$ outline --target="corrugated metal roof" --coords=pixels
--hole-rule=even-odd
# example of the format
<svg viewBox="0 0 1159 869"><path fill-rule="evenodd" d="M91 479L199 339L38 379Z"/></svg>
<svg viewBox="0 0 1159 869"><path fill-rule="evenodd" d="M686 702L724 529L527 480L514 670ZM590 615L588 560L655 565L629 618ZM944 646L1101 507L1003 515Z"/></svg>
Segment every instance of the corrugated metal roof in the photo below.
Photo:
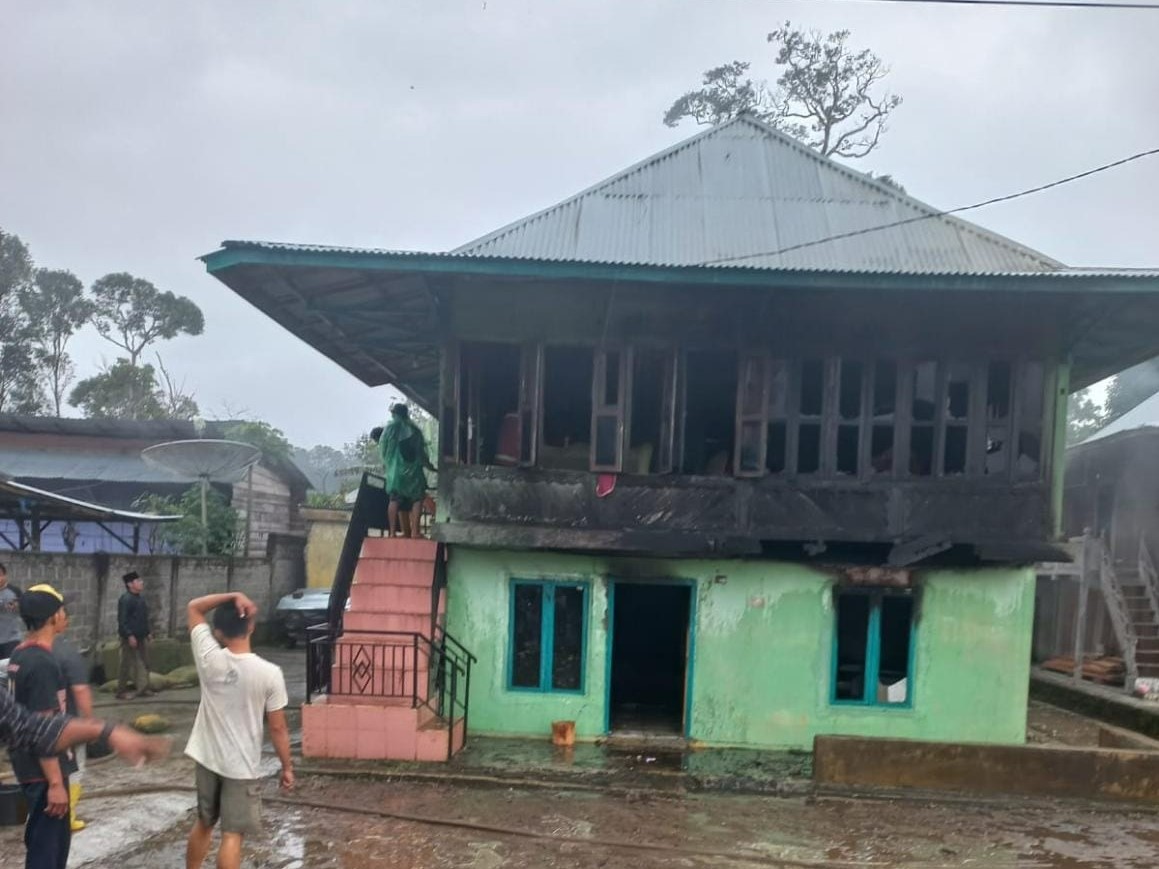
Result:
<svg viewBox="0 0 1159 869"><path fill-rule="evenodd" d="M878 274L910 274L934 277L952 277L966 275L973 277L1018 278L1102 278L1159 280L1159 268L1068 267L1060 264L1054 269L1032 268L1012 268L989 271L964 271L960 269L929 270L882 268L831 268L818 265L810 267L778 268L749 261L677 265L625 263L609 260L541 260L533 256L483 255L455 251L433 252L384 248L366 248L298 243L232 239L222 241L220 250L200 257L208 262L224 251L245 250L327 255L366 259L366 267L373 266L372 259L405 260L409 258L441 261L449 264L466 260L486 262L573 262L599 266L636 265L658 265L663 268L704 268L761 271L779 271L822 272L835 275ZM210 271L216 271L211 262Z"/></svg>
<svg viewBox="0 0 1159 869"><path fill-rule="evenodd" d="M35 515L42 521L50 521L60 519L78 519L136 522L174 522L182 519L182 515L171 515L144 513L117 509L49 492L11 480L0 478L0 513L14 518ZM36 504L36 514L32 512L32 504Z"/></svg>
<svg viewBox="0 0 1159 869"><path fill-rule="evenodd" d="M900 191L824 157L794 139L744 115L689 138L560 203L453 250L458 255L666 266L713 265L805 270L991 274L1053 271L1063 266L1054 259L960 219L949 217ZM875 230L819 243L833 235Z"/></svg>
<svg viewBox="0 0 1159 869"><path fill-rule="evenodd" d="M1159 427L1159 393L1156 393L1114 421L1098 431L1082 442L1082 445L1093 443L1123 432L1140 429Z"/></svg>
<svg viewBox="0 0 1159 869"><path fill-rule="evenodd" d="M40 450L0 447L0 473L18 479L41 480L80 480L84 481L173 484L181 481L165 471L148 466L139 456L110 453L88 453L57 450Z"/></svg>

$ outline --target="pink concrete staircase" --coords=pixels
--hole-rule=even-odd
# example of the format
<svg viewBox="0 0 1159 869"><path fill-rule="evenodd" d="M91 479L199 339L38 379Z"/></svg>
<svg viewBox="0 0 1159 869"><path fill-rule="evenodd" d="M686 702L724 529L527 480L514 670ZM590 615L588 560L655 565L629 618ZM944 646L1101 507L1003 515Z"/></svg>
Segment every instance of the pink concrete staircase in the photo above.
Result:
<svg viewBox="0 0 1159 869"><path fill-rule="evenodd" d="M349 607L341 616L341 631L313 637L308 645L308 704L302 709L302 752L305 757L446 761L465 743L470 655L441 629L445 597L434 593L443 554L437 543L420 539L363 537L349 590ZM343 594L341 565L332 595Z"/></svg>

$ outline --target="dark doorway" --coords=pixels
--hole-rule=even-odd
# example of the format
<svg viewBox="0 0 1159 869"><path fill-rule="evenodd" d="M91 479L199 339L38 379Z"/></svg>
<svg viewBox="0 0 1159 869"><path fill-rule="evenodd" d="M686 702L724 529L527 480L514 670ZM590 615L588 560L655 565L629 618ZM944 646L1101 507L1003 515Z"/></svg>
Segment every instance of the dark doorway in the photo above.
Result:
<svg viewBox="0 0 1159 869"><path fill-rule="evenodd" d="M611 684L610 689L610 727L613 732L644 732L653 734L682 735L684 730L685 697L689 634L691 587L686 585L619 583L614 586Z"/></svg>

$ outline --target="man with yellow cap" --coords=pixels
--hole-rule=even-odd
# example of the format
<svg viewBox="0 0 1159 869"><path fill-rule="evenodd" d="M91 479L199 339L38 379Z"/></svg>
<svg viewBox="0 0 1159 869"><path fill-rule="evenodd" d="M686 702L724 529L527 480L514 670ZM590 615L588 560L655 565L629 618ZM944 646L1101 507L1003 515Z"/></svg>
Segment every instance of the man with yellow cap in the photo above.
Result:
<svg viewBox="0 0 1159 869"><path fill-rule="evenodd" d="M20 599L20 613L27 629L23 642L13 651L8 664L9 685L15 700L35 713L50 714L64 712L67 683L63 671L52 650L54 639L68 627L63 596L50 586L40 585L26 591ZM69 783L69 776L76 768L73 754L69 749L52 757L39 757L31 752L10 748L11 765L23 791L28 809L28 818L25 830L26 869L65 869L71 842Z"/></svg>
<svg viewBox="0 0 1159 869"><path fill-rule="evenodd" d="M55 637L52 648L53 653L61 668L67 686L66 709L71 716L92 717L93 705L88 664L70 639L62 633ZM75 833L85 829L86 823L77 818L77 807L82 791L82 783L87 757L87 744L81 743L73 748L77 770L69 779L70 819L71 832ZM31 587L28 591L45 591L56 593L51 586L44 584ZM67 610L62 608L65 615L65 630L69 621Z"/></svg>

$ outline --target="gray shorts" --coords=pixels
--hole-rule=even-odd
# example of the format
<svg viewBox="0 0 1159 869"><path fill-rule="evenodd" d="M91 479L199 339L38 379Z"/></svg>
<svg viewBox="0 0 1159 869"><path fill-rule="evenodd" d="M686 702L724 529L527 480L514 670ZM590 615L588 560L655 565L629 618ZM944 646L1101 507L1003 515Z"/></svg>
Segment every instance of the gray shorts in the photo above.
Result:
<svg viewBox="0 0 1159 869"><path fill-rule="evenodd" d="M196 773L197 808L200 820L207 826L213 827L220 818L222 832L244 835L256 833L260 831L261 783L257 780L244 780L225 778L197 763Z"/></svg>

